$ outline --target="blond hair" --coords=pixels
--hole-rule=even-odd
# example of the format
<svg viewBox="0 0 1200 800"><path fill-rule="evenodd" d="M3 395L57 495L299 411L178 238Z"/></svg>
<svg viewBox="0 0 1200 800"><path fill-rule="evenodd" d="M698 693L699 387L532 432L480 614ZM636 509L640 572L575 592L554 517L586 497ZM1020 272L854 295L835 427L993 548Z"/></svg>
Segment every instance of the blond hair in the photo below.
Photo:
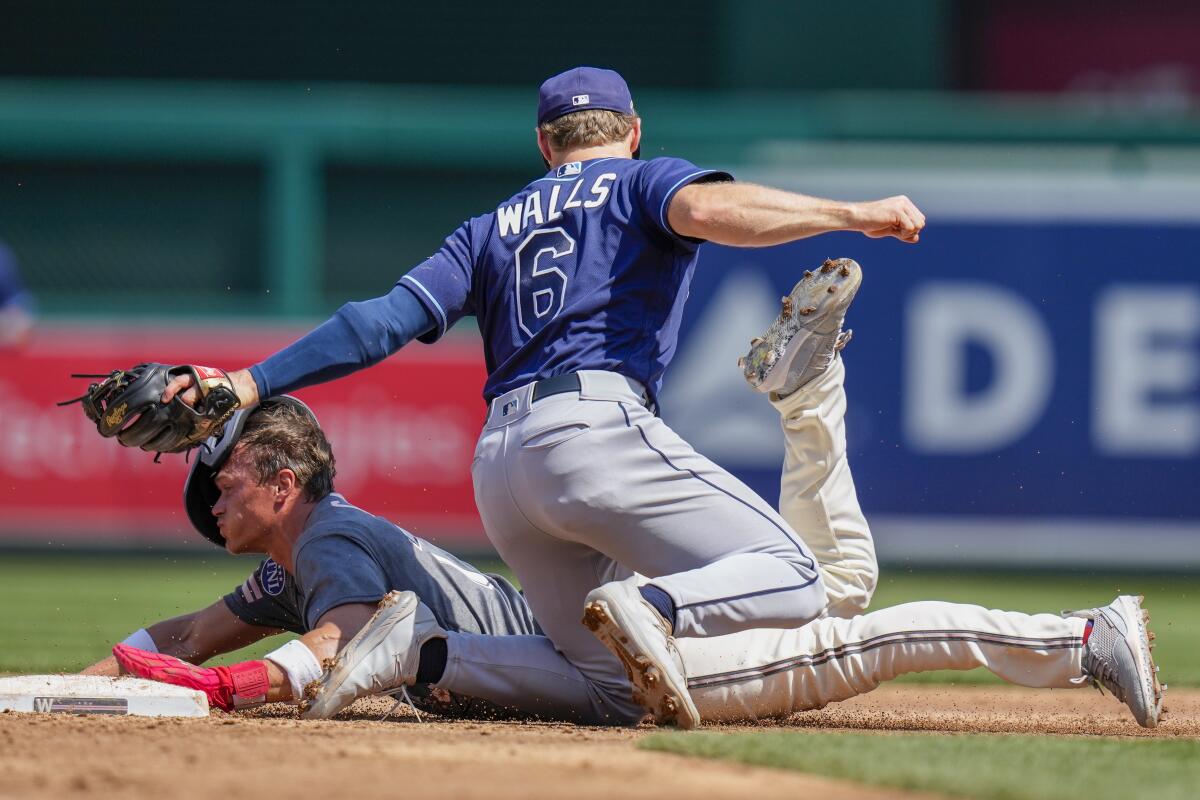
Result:
<svg viewBox="0 0 1200 800"><path fill-rule="evenodd" d="M589 109L570 113L540 124L539 128L553 149L560 151L581 147L599 146L622 141L629 135L637 118L635 113L626 114L600 109Z"/></svg>

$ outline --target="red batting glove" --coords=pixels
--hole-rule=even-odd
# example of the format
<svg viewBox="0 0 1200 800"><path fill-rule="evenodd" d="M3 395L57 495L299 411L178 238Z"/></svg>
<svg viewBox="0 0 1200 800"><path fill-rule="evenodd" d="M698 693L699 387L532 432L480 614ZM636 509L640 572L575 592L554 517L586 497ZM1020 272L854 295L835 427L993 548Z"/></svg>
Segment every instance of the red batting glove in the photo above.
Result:
<svg viewBox="0 0 1200 800"><path fill-rule="evenodd" d="M123 670L143 678L199 690L205 693L211 706L228 711L264 703L269 687L269 681L266 662L259 660L242 662L234 665L209 668L195 666L172 656L146 651L119 643L113 649L113 654Z"/></svg>

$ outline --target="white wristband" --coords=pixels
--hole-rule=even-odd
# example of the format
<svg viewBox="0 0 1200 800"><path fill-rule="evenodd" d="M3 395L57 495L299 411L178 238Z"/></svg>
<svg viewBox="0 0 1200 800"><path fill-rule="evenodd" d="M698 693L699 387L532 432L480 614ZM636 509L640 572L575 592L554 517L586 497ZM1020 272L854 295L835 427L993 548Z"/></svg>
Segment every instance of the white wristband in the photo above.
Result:
<svg viewBox="0 0 1200 800"><path fill-rule="evenodd" d="M316 657L309 648L298 639L293 639L277 649L265 655L264 659L272 661L284 671L289 681L292 691L293 700L297 702L303 699L305 687L322 676L322 669Z"/></svg>
<svg viewBox="0 0 1200 800"><path fill-rule="evenodd" d="M126 645L150 652L158 653L159 649L150 634L143 628L132 633L120 643Z"/></svg>

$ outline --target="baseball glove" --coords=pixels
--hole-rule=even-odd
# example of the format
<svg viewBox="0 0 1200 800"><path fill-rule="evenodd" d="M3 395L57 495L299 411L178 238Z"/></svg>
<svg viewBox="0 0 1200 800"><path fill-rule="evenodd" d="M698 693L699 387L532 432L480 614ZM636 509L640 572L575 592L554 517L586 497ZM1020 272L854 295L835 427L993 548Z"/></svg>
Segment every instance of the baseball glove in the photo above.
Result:
<svg viewBox="0 0 1200 800"><path fill-rule="evenodd" d="M160 453L179 453L193 448L218 431L241 404L226 372L214 368L191 365L170 366L158 363L144 363L127 370L117 370L108 375L72 375L83 378L103 378L101 382L91 384L83 396L57 404L62 406L80 401L87 417L95 423L100 434L105 437L116 437L122 445ZM200 397L194 409L177 396L168 403L162 403L161 396L174 376L190 373Z"/></svg>

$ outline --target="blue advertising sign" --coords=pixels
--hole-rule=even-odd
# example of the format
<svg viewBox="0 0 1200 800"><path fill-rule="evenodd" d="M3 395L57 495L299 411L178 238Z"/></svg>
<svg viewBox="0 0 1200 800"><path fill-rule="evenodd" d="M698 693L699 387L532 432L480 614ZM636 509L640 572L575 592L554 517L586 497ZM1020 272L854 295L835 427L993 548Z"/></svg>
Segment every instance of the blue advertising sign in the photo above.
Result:
<svg viewBox="0 0 1200 800"><path fill-rule="evenodd" d="M979 221L959 218L937 223L932 221L917 246L841 233L760 251L706 246L697 269L676 360L665 379L663 417L701 451L737 474L769 500L777 498L782 445L775 411L742 383L735 360L778 310L778 302L802 272L829 257L854 257L864 268L864 283L846 321L856 334L846 351L849 453L862 507L875 525L881 556L922 558L951 544L987 560L1022 562L1053 559L1103 540L1120 544L1120 553L1077 560L1149 565L1181 558L1200 565L1200 254L1200 223Z"/></svg>

